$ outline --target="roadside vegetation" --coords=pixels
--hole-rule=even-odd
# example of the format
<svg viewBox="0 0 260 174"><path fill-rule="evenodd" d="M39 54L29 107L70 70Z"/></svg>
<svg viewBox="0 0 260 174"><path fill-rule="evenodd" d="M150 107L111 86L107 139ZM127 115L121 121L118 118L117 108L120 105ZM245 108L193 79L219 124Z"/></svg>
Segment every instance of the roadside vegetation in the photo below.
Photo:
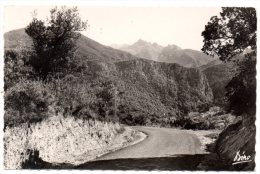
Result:
<svg viewBox="0 0 260 174"><path fill-rule="evenodd" d="M6 49L4 55L5 66L4 71L5 108L4 121L4 164L7 169L16 169L25 167L33 154L42 159L52 163L64 163L77 164L85 162L114 149L122 147L135 139L137 132L119 124L132 125L141 125L163 127L175 127L183 129L202 130L208 130L213 129L224 130L218 138L216 134L207 135L208 138L217 139L213 149L230 164L237 150L244 150L254 156L255 135L256 93L256 19L255 8L225 8L219 17L212 17L202 34L204 38L204 46L202 51L210 55L217 56L224 62L231 62L234 67L232 78L228 80L212 81L213 93L204 73L194 68L185 68L176 64L161 63L140 59L128 60L131 56L122 52L112 51L99 45L103 49L102 56L107 51L113 58L115 54L119 60L125 60L119 56L128 56L127 61L109 62L95 61L98 56L85 53L85 60L77 51L76 41L80 40L80 31L87 29L88 23L80 19L77 8L62 7L50 9L50 18L46 21L41 21L34 16L32 21L25 29L26 34L31 38L32 45L21 45L15 49ZM97 43L87 40L93 47L82 46L102 55L94 49ZM213 105L217 103L221 103L221 108ZM253 161L248 168L254 168ZM92 57L94 61L89 61L87 57ZM226 85L225 92L222 85ZM219 99L214 101L214 96ZM227 93L225 98L223 92ZM212 76L209 72L208 77Z"/></svg>
<svg viewBox="0 0 260 174"><path fill-rule="evenodd" d="M38 153L40 158L49 162L58 163L67 163L76 164L90 160L111 150L119 148L134 140L136 132L132 129L121 126L114 120L107 117L113 109L113 84L110 80L103 79L92 81L84 80L83 69L82 65L74 60L76 48L75 42L80 36L79 31L86 29L87 23L82 21L79 17L78 9L62 7L51 9L51 18L47 21L42 21L34 17L31 23L27 26L26 31L33 41L32 46L26 47L21 45L18 49L12 50L5 50L5 78L5 87L4 142L4 164L6 169L17 169L22 168L29 159L31 153Z"/></svg>
<svg viewBox="0 0 260 174"><path fill-rule="evenodd" d="M234 122L235 118L235 116L230 113L223 111L223 109L219 107L215 106L216 107L211 107L208 111L202 112L190 112L187 116L183 117L181 117L175 121L173 125L176 127L179 127L184 129L201 130L208 130L213 129L222 130Z"/></svg>
<svg viewBox="0 0 260 174"><path fill-rule="evenodd" d="M216 167L212 161L213 158L223 162L217 165L226 165L228 170L254 170L255 166L255 153L256 131L255 121L256 119L256 61L257 47L256 43L257 33L257 29L256 10L253 8L229 7L224 7L219 16L213 16L205 27L205 29L202 33L204 40L204 44L202 51L209 55L217 55L222 62L232 62L234 71L233 77L226 85L227 110L236 116L236 118L233 123L226 128L223 132L221 132L213 148L213 153L216 155L211 159L207 159L209 160L204 169ZM244 165L232 165L235 156L238 151L243 151L246 155L250 155L250 161Z"/></svg>

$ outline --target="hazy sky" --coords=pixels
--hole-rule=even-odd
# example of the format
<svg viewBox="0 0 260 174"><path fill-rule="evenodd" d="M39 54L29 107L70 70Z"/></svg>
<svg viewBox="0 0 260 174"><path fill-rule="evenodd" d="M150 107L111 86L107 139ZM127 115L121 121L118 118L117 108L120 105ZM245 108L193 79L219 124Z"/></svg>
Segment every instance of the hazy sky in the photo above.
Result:
<svg viewBox="0 0 260 174"><path fill-rule="evenodd" d="M205 26L212 16L218 15L221 10L220 8L212 7L208 8L202 7L201 8L195 7L112 7L82 6L79 7L81 18L84 20L88 20L89 27L83 34L105 45L118 44L131 44L140 39L141 39L151 42L156 42L164 46L171 44L175 44L183 48L188 48L200 50L203 44L203 38L201 37L201 33L204 29ZM4 31L6 32L11 30L25 27L32 19L32 12L37 8L38 17L45 20L49 13L50 6L6 6L4 14Z"/></svg>

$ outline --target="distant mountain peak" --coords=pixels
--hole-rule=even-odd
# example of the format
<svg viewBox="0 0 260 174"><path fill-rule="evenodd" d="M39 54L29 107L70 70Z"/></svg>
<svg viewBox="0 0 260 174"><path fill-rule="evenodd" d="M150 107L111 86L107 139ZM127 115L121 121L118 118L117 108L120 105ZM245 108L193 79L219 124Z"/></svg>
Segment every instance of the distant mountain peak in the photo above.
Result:
<svg viewBox="0 0 260 174"><path fill-rule="evenodd" d="M148 42L142 39L138 39L137 42L142 42L140 43L144 42L146 43Z"/></svg>
<svg viewBox="0 0 260 174"><path fill-rule="evenodd" d="M119 47L114 46L114 49L115 48L128 52L133 55L143 58L155 61L170 63L177 63L182 66L187 67L197 68L210 62L215 60L214 58L203 53L203 52L191 49L183 49L177 45L173 44L169 44L166 46L162 46L158 44L155 41L154 43L146 41L140 38L134 44L130 45L126 45Z"/></svg>
<svg viewBox="0 0 260 174"><path fill-rule="evenodd" d="M133 45L151 45L151 43L142 39L138 39Z"/></svg>
<svg viewBox="0 0 260 174"><path fill-rule="evenodd" d="M171 49L181 50L182 48L176 45L172 44L168 44L166 47L166 48Z"/></svg>

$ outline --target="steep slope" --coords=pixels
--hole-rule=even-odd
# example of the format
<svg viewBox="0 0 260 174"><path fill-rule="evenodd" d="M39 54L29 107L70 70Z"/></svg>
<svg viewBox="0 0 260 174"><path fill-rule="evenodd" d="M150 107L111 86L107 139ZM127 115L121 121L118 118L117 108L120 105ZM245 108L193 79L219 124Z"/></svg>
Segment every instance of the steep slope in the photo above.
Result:
<svg viewBox="0 0 260 174"><path fill-rule="evenodd" d="M158 56L163 48L163 47L157 44L158 43L153 43L147 42L143 40L139 39L138 41L131 45L125 45L119 46L121 45L114 45L114 47L119 49L130 53L136 56L147 59L156 61L158 57ZM111 45L112 46L113 48L113 45Z"/></svg>
<svg viewBox="0 0 260 174"><path fill-rule="evenodd" d="M214 60L213 58L199 51L188 49L176 49L176 47L174 46L169 45L163 49L159 55L158 60L158 61L163 62L173 63L177 63L185 67L199 67L208 63Z"/></svg>
<svg viewBox="0 0 260 174"><path fill-rule="evenodd" d="M111 81L116 87L119 93L116 97L118 109L117 114L121 122L132 125L139 124L161 124L171 125L172 121L178 117L182 117L191 111L197 111L202 105L206 105L212 102L212 92L210 88L206 77L199 69L183 67L177 64L152 61L135 57L128 53L104 46L86 37L82 36L77 43L79 48L76 61L81 60L85 69L80 73L74 73L73 76L79 76L80 80L79 84L82 83L90 84L94 82L92 86L93 91L97 91L95 84L100 81ZM23 30L17 30L5 34L5 49L16 49L19 45L16 40L19 40L26 45L30 45L31 41L26 35ZM109 113L111 117L115 114Z"/></svg>
<svg viewBox="0 0 260 174"><path fill-rule="evenodd" d="M118 97L118 112L121 122L132 125L139 124L143 124L147 125L152 124L163 124L170 125L177 117L186 115L189 111L197 111L201 105L209 104L212 100L212 93L205 75L200 70L193 68L187 68L180 66L177 64L172 64L156 62L143 59L137 59L135 60L123 61L113 64L93 61L89 61L87 67L91 68L86 72L91 72L88 77L91 80L102 77L112 80L117 86L117 90L121 93Z"/></svg>
<svg viewBox="0 0 260 174"><path fill-rule="evenodd" d="M206 76L208 80L210 86L212 90L214 98L214 102L217 104L223 104L225 96L226 90L225 88L228 83L232 78L233 74L231 70L233 65L230 63L224 63L219 61L218 59L207 64L200 67L200 68Z"/></svg>
<svg viewBox="0 0 260 174"><path fill-rule="evenodd" d="M110 47L102 45L95 41L83 35L82 35L77 42L78 50L77 56L82 57L86 60L94 60L109 61L109 62L135 59L138 58L126 52L119 50L114 49ZM29 36L25 33L24 29L17 29L19 30L15 30L5 33L4 36L4 41L5 45L4 46L5 50L12 49L16 49L20 47L29 47L32 43L32 41Z"/></svg>
<svg viewBox="0 0 260 174"><path fill-rule="evenodd" d="M117 61L122 61L126 60L137 59L137 57L132 55L129 53L119 50L111 48L112 47L105 46L87 37L82 35L82 36L78 41L77 46L78 44L78 51L79 55L83 56L85 59L90 60L99 60L112 62Z"/></svg>
<svg viewBox="0 0 260 174"><path fill-rule="evenodd" d="M255 166L255 153L256 135L255 116L249 115L243 115L244 118L237 118L236 122L225 129L219 136L216 142L216 146L215 148L216 152L222 161L227 165L233 170L254 170ZM238 153L242 156L247 155L245 156L250 156L249 160L251 160L247 163L243 163L239 165L232 165L232 164L237 153Z"/></svg>

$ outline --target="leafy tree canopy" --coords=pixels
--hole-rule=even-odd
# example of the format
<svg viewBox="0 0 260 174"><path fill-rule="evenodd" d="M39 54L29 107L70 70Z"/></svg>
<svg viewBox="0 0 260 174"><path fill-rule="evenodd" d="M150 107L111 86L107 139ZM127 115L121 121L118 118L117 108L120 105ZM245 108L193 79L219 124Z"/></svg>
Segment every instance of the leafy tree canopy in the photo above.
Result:
<svg viewBox="0 0 260 174"><path fill-rule="evenodd" d="M202 50L206 54L214 56L217 55L223 61L229 61L236 55L240 54L246 49L250 49L256 51L256 33L257 27L256 12L254 8L239 8L228 7L222 8L222 12L221 12L219 17L217 16L213 16L205 27L205 31L202 32L202 36L204 37L204 44Z"/></svg>
<svg viewBox="0 0 260 174"><path fill-rule="evenodd" d="M50 10L50 17L45 21L40 20L34 17L31 23L26 27L25 32L32 38L33 42L34 55L32 55L31 60L31 64L34 68L36 72L44 78L50 73L64 71L67 64L73 57L76 47L75 41L80 37L79 31L85 30L87 26L87 22L82 21L79 15L77 7L69 8L63 6L59 9L56 7Z"/></svg>
<svg viewBox="0 0 260 174"><path fill-rule="evenodd" d="M205 27L205 31L202 32L202 36L204 37L204 44L202 50L206 54L214 56L217 55L223 61L233 61L237 66L236 70L236 74L226 87L226 95L228 99L229 103L229 109L238 115L245 113L249 113L251 115L255 115L255 111L256 107L255 105L256 99L256 55L257 49L256 43L257 33L257 27L256 12L254 8L245 8L231 7L222 8L221 16L213 16Z"/></svg>

